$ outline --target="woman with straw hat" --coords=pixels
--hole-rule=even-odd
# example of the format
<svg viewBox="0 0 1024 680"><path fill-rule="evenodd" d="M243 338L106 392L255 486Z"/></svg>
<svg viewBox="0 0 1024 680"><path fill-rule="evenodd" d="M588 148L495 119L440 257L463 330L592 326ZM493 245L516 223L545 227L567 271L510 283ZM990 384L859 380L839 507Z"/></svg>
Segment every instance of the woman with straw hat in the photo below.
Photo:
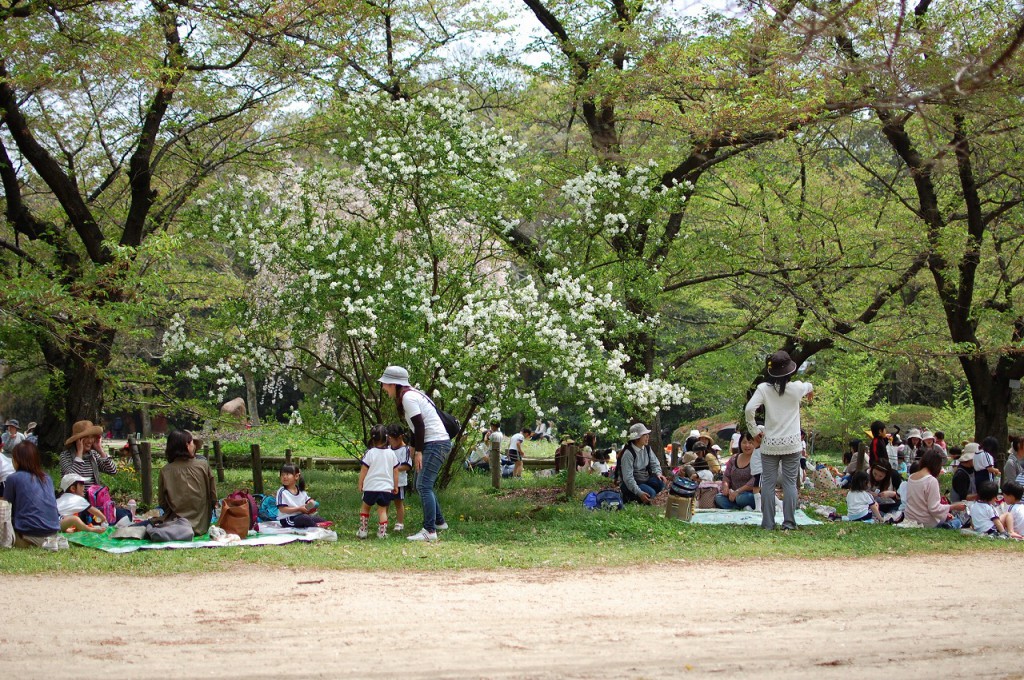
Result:
<svg viewBox="0 0 1024 680"><path fill-rule="evenodd" d="M745 413L748 431L758 432L755 413L763 405L765 413L764 432L757 436L761 457L762 528L770 530L775 528L776 482L781 479L784 497L783 501L784 517L782 530L796 530L795 514L798 501L797 485L802 449L800 418L800 405L803 398L812 399L813 387L810 383L789 380L798 368L787 352L780 350L766 358L766 380L758 385L746 406Z"/></svg>
<svg viewBox="0 0 1024 680"><path fill-rule="evenodd" d="M65 449L59 456L61 475L76 474L88 479L87 487L92 484L100 484L100 473L117 474L116 462L105 452L100 444L102 428L87 420L74 422L71 435L65 442Z"/></svg>

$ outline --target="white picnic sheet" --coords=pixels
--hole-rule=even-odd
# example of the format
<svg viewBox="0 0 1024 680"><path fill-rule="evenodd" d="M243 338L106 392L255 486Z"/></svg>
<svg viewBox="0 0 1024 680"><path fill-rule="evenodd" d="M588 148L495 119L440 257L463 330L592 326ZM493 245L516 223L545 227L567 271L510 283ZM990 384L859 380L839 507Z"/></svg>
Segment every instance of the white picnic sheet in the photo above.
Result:
<svg viewBox="0 0 1024 680"><path fill-rule="evenodd" d="M731 524L760 526L762 519L761 511L739 510L698 510L689 521L694 524L703 524L718 525ZM796 510L795 519L798 526L819 525L823 522L812 519L802 510ZM776 515L776 522L781 525L781 512Z"/></svg>

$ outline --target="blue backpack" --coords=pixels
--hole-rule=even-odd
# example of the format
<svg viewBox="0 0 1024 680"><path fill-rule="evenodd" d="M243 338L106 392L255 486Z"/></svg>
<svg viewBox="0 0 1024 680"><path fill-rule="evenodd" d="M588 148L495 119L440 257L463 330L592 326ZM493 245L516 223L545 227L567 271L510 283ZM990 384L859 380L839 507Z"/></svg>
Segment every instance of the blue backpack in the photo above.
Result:
<svg viewBox="0 0 1024 680"><path fill-rule="evenodd" d="M623 500L620 493L611 489L601 491L596 494L596 508L608 510L622 510L624 506Z"/></svg>
<svg viewBox="0 0 1024 680"><path fill-rule="evenodd" d="M264 497L260 503L258 513L259 519L266 521L276 521L279 517L278 507L276 503L276 497L272 495L269 495Z"/></svg>

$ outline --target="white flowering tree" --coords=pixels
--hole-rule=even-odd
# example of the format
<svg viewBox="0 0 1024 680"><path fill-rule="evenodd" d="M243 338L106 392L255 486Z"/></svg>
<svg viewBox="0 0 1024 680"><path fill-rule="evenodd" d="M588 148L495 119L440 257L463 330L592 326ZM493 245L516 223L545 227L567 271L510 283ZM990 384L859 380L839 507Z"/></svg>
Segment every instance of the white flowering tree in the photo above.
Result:
<svg viewBox="0 0 1024 680"><path fill-rule="evenodd" d="M210 398L220 398L235 380L239 361L256 362L265 373L302 381L308 396L298 417L315 429L367 433L370 425L396 417L375 380L387 364L407 365L415 383L466 424L512 411L548 416L565 404L587 413L589 426L601 432L624 424L608 420L615 407L628 404L633 412L648 414L685 400L685 389L626 371L633 358L613 341L619 329L635 329L646 324L622 306L610 285L599 289L565 269L553 269L541 279L519 272L495 233L508 231L526 217L530 201L510 166L518 145L495 130L478 124L461 100L427 96L410 101L371 97L351 99L341 115L335 150L338 167L305 169L297 165L259 179L237 178L192 213L193 237L227 239L251 279L240 304L229 306L220 324L231 332L195 337L179 321L167 336L168 356L195 358L192 376L210 375ZM567 228L581 228L591 214L583 192L567 187ZM526 391L521 375L527 367L542 377Z"/></svg>

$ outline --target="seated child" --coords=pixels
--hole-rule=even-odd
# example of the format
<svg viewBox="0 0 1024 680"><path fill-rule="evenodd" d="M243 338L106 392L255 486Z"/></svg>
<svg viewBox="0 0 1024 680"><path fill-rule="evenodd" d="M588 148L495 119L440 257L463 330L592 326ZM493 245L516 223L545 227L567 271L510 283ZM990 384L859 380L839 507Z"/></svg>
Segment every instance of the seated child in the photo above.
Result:
<svg viewBox="0 0 1024 680"><path fill-rule="evenodd" d="M849 491L847 495L847 520L852 521L865 521L873 519L877 522L882 522L878 504L869 490L870 480L869 474L863 471L853 473L850 482Z"/></svg>
<svg viewBox="0 0 1024 680"><path fill-rule="evenodd" d="M979 533L989 535L1000 535L1005 534L1005 528L1001 520L997 509L999 488L996 482L991 480L982 483L978 489L978 500L971 505L970 510L973 529Z"/></svg>
<svg viewBox="0 0 1024 680"><path fill-rule="evenodd" d="M399 490L399 461L395 451L388 447L386 427L379 424L372 427L370 433L370 446L363 457L358 483L358 488L362 496L360 511L360 524L356 534L361 540L368 536L368 521L370 508L376 504L378 511L378 526L377 537L382 539L387 537L388 518L388 507Z"/></svg>
<svg viewBox="0 0 1024 680"><path fill-rule="evenodd" d="M1004 501L1009 505L1009 510L1000 517L1006 531L1012 538L1019 539L1024 538L1024 506L1021 502L1024 495L1024 486L1015 481L1007 481L1002 488Z"/></svg>
<svg viewBox="0 0 1024 680"><path fill-rule="evenodd" d="M279 521L282 527L307 528L313 527L326 520L315 513L320 504L309 497L306 491L306 485L299 467L292 463L286 463L281 467L280 474L281 485L276 494Z"/></svg>
<svg viewBox="0 0 1024 680"><path fill-rule="evenodd" d="M608 477L610 466L610 451L606 449L593 452L593 459L590 465L590 472Z"/></svg>
<svg viewBox="0 0 1024 680"><path fill-rule="evenodd" d="M76 531L91 531L97 533L103 533L108 526L105 516L99 509L91 505L85 497L87 479L77 474L70 473L63 476L60 484L62 492L56 501L60 522L60 528L62 532L69 533ZM92 523L87 524L79 514L84 514L92 519Z"/></svg>
<svg viewBox="0 0 1024 680"><path fill-rule="evenodd" d="M398 463L398 491L394 499L397 518L394 527L394 531L403 531L405 514L404 501L408 484L408 472L412 467L412 463L409 449L404 440L406 433L405 429L401 424L393 423L387 427L388 444L395 453Z"/></svg>

